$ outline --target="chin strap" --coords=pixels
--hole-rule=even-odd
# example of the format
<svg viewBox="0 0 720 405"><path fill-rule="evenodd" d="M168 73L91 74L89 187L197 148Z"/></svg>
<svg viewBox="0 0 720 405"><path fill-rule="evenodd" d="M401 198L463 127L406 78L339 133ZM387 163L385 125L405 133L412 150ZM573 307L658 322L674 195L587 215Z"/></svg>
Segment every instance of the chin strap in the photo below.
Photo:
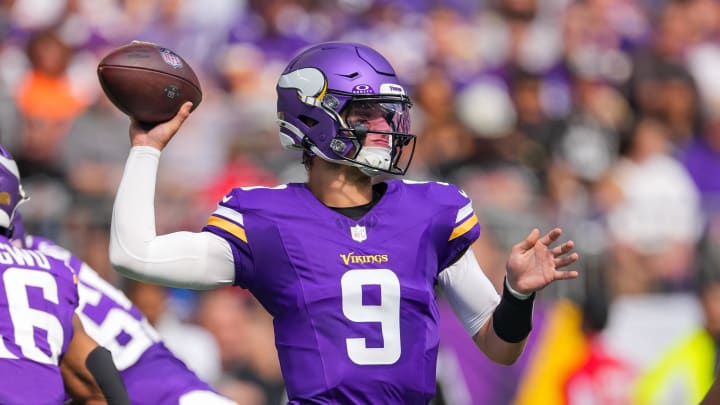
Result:
<svg viewBox="0 0 720 405"><path fill-rule="evenodd" d="M362 172L369 176L374 176L383 173L381 170L388 170L390 168L391 158L390 151L385 147L363 147L358 154L357 158L354 160L372 167L372 168L363 166L359 167ZM380 170L372 169L376 168Z"/></svg>

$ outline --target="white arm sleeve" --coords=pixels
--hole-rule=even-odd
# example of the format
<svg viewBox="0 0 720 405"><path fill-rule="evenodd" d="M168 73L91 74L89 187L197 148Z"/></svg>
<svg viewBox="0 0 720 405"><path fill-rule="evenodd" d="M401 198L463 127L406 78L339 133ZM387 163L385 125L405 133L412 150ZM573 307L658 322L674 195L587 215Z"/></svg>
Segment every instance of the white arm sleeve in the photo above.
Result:
<svg viewBox="0 0 720 405"><path fill-rule="evenodd" d="M480 267L470 247L456 262L439 273L438 280L454 313L463 324L470 336L475 336L490 317L500 301L500 296Z"/></svg>
<svg viewBox="0 0 720 405"><path fill-rule="evenodd" d="M110 234L110 260L115 269L122 274L135 279L174 287L198 289L207 289L232 284L234 277L234 262L231 248L226 240L207 232L177 232L159 236L156 233L154 209L155 185L160 155L160 151L154 148L140 146L131 148L130 152L114 203Z"/></svg>

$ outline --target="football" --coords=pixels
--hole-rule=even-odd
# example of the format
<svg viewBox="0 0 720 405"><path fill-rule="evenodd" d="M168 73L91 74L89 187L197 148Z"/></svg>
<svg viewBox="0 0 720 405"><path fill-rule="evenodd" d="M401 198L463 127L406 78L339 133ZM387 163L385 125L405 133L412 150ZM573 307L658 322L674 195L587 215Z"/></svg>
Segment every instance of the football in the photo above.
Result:
<svg viewBox="0 0 720 405"><path fill-rule="evenodd" d="M198 78L189 64L181 57L171 50L150 42L135 41L110 51L98 64L97 73L102 89L110 101L125 114L144 124L154 124L170 120L177 112L182 104L190 100L193 104L192 110L198 107L202 99L202 93Z"/></svg>

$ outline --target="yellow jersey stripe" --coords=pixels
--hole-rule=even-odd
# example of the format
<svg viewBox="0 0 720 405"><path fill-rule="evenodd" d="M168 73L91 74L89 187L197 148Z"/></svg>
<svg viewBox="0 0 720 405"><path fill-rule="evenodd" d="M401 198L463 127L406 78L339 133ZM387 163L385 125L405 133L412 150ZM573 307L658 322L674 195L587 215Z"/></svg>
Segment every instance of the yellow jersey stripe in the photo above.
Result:
<svg viewBox="0 0 720 405"><path fill-rule="evenodd" d="M218 217L214 216L210 216L208 220L208 225L215 226L224 230L230 233L239 239L246 243L247 243L247 238L245 230L240 226L234 223L223 218Z"/></svg>
<svg viewBox="0 0 720 405"><path fill-rule="evenodd" d="M461 236L471 229L474 226L478 223L478 219L475 213L465 221L461 224L454 228L452 233L449 238L449 242L450 241L457 238Z"/></svg>

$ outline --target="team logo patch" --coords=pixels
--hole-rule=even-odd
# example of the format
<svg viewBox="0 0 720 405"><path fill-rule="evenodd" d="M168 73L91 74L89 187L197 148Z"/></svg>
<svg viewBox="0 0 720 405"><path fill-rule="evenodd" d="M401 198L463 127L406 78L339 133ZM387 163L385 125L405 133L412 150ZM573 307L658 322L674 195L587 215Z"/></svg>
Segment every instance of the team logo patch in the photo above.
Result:
<svg viewBox="0 0 720 405"><path fill-rule="evenodd" d="M364 226L358 225L354 225L356 226L351 227L351 233L352 239L358 242L362 242L366 240L367 238L366 229Z"/></svg>
<svg viewBox="0 0 720 405"><path fill-rule="evenodd" d="M183 67L183 63L179 56L169 49L165 48L160 48L160 53L162 58L166 63L174 68L179 69Z"/></svg>
<svg viewBox="0 0 720 405"><path fill-rule="evenodd" d="M374 94L374 90L373 89L370 85L364 84L359 84L355 86L354 86L352 90L350 91L354 94Z"/></svg>

